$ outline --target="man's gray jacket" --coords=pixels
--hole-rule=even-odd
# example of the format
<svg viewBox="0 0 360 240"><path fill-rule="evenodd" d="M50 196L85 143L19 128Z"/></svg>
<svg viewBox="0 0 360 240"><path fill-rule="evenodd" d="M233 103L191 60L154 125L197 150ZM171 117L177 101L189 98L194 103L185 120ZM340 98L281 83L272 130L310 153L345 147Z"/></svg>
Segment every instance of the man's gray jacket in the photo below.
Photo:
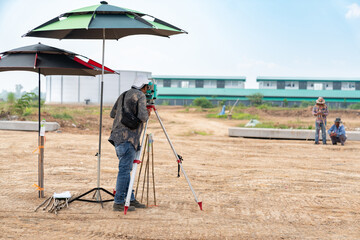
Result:
<svg viewBox="0 0 360 240"><path fill-rule="evenodd" d="M127 127L121 123L122 113L122 108L123 92L118 98L111 111L110 117L114 119L113 125L109 141L111 143L115 146L128 141L133 145L136 150L139 150L140 144L140 139L141 133L143 129L143 123L136 129L132 130ZM146 106L146 97L144 93L137 89L133 88L126 92L124 103L124 109L127 111L132 113L138 117L142 122L146 122L148 119L148 112Z"/></svg>

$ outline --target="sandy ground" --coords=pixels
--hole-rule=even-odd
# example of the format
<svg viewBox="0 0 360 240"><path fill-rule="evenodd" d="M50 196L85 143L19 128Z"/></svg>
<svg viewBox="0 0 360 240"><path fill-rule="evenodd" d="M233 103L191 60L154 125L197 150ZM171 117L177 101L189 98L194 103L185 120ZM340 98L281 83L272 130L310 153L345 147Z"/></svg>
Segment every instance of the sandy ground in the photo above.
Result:
<svg viewBox="0 0 360 240"><path fill-rule="evenodd" d="M316 145L309 141L261 140L257 139L231 138L227 136L228 127L236 125L235 121L208 119L202 113L184 113L175 108L166 108L158 110L177 151L184 159L183 165L199 198L203 203L204 210L200 211L183 175L178 180L176 160L153 114L148 131L154 133L155 177L158 206L145 209L138 209L125 215L121 212L112 212L112 203L105 203L103 210L99 204L76 201L70 204L69 208L61 210L58 215L42 211L33 211L45 199L39 199L36 189L32 185L37 182L37 154L32 153L37 143L37 133L0 131L0 239L360 239L360 142L348 142L346 146ZM46 134L45 157L45 194L47 198L55 192L70 191L74 196L96 187L96 178L98 134L63 133L50 133ZM115 186L118 162L114 149L107 141L108 131L104 131L101 170L101 186L111 191ZM105 124L109 124L111 120L105 119ZM195 133L204 131L205 135Z"/></svg>

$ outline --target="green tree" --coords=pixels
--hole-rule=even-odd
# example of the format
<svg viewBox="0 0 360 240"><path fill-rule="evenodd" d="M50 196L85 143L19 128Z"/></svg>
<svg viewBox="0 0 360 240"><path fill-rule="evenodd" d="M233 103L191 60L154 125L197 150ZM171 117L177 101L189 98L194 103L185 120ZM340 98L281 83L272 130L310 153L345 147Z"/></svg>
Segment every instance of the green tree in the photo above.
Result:
<svg viewBox="0 0 360 240"><path fill-rule="evenodd" d="M285 98L283 101L283 103L284 107L288 107L288 100Z"/></svg>
<svg viewBox="0 0 360 240"><path fill-rule="evenodd" d="M341 103L342 107L343 108L347 108L347 102L345 98L342 104Z"/></svg>
<svg viewBox="0 0 360 240"><path fill-rule="evenodd" d="M193 105L195 106L199 106L203 108L212 108L213 106L213 105L209 100L204 97L199 97L201 98L197 98L193 101Z"/></svg>
<svg viewBox="0 0 360 240"><path fill-rule="evenodd" d="M19 115L23 115L25 113L26 109L30 107L32 100L37 96L33 93L27 93L22 96L22 97L17 100L14 106L14 108L15 112L19 114Z"/></svg>
<svg viewBox="0 0 360 240"><path fill-rule="evenodd" d="M9 94L8 92L7 98L7 102L11 104L13 104L15 101L16 100L15 93L11 92Z"/></svg>
<svg viewBox="0 0 360 240"><path fill-rule="evenodd" d="M263 96L264 98L263 94L259 93L254 93L256 94L253 94L246 97L250 100L250 104L253 106L258 106L262 104L263 102Z"/></svg>

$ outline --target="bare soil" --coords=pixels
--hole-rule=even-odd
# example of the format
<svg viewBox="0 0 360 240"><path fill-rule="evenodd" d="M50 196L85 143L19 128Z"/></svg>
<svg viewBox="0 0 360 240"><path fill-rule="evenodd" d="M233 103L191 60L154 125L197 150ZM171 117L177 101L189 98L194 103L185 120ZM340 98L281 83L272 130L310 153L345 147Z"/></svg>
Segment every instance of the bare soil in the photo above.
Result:
<svg viewBox="0 0 360 240"><path fill-rule="evenodd" d="M203 204L204 211L200 211L183 175L177 179L177 165L174 156L154 114L150 117L149 132L154 134L155 174L157 205L125 214L112 211L112 202L105 203L103 210L100 204L75 201L57 215L40 210L35 213L34 209L45 199L39 199L37 191L32 185L37 182L37 169L38 155L33 153L37 146L37 132L0 131L0 239L211 239L360 239L360 142L348 141L345 146L315 145L310 141L265 140L228 137L228 128L244 122L205 118L206 113L192 111L186 112L180 107L159 107L159 113L177 152L184 157L183 165L195 190ZM64 122L60 133L52 132L46 134L45 155L45 194L47 198L55 192L70 191L74 196L96 187L96 175L98 143L97 116L84 116L76 127ZM104 132L102 140L101 186L110 191L115 187L118 161L113 146L107 142L112 122L107 111L104 115ZM261 111L261 118L287 122L299 117L299 121L313 123L313 117L304 111L295 115L291 112L268 113ZM330 112L329 120L339 116L353 128L360 127L360 117L356 113Z"/></svg>

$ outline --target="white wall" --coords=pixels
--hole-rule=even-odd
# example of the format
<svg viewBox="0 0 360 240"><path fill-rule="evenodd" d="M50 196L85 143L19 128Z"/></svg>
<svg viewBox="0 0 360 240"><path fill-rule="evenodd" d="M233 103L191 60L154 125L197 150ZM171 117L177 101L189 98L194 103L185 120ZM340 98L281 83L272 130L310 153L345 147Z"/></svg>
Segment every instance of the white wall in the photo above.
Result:
<svg viewBox="0 0 360 240"><path fill-rule="evenodd" d="M85 99L90 99L90 104L100 104L100 96L101 74L95 77L85 76L46 76L46 103L85 103ZM116 71L121 74L108 74L104 75L104 89L103 100L104 104L113 104L121 93L131 88L132 85L137 75L145 75L149 78L151 78L151 72L133 71Z"/></svg>

